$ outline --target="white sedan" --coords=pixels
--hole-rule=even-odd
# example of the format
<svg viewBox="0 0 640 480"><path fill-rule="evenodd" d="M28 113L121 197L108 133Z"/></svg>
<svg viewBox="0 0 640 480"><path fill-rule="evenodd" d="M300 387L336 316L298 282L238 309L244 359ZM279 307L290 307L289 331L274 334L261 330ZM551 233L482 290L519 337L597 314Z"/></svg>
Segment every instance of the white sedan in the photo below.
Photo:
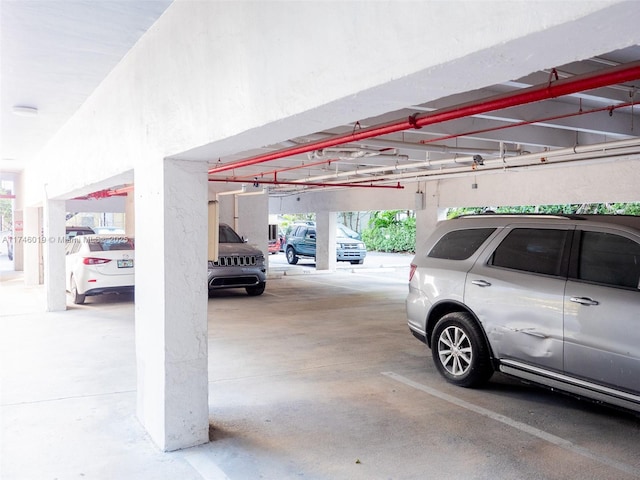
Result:
<svg viewBox="0 0 640 480"><path fill-rule="evenodd" d="M66 248L66 289L71 295L74 304L84 304L85 297L109 293L132 293L134 289L134 239L125 235L107 235L84 235L75 237L68 242Z"/></svg>

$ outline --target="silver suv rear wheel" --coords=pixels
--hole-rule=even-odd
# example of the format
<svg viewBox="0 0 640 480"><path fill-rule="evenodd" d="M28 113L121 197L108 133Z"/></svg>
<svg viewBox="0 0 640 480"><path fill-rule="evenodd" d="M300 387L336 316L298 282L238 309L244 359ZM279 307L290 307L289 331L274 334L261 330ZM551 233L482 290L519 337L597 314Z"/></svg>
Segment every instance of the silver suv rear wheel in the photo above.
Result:
<svg viewBox="0 0 640 480"><path fill-rule="evenodd" d="M437 323L432 335L432 354L434 362L440 373L451 383L465 387L475 387L486 383L493 373L488 349L480 328L470 315L465 312L453 312L442 317Z"/></svg>

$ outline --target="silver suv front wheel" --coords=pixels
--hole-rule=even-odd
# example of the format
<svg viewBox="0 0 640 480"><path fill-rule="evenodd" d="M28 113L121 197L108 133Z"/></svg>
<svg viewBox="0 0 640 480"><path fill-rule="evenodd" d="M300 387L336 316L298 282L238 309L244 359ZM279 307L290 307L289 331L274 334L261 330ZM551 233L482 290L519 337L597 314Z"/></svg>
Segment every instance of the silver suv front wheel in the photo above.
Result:
<svg viewBox="0 0 640 480"><path fill-rule="evenodd" d="M493 373L489 351L479 326L473 319L469 313L463 312L452 312L442 317L437 323L434 329L431 343L433 360L440 373L451 383L465 387L475 387L486 383Z"/></svg>

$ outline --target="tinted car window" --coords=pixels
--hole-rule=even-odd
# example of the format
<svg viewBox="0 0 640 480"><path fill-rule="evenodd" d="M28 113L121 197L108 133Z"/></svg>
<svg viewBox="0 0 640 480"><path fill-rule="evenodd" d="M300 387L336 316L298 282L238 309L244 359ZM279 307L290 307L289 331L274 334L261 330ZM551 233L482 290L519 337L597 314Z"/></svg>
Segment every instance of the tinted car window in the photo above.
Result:
<svg viewBox="0 0 640 480"><path fill-rule="evenodd" d="M244 243L241 237L232 229L229 226L220 224L219 227L219 243Z"/></svg>
<svg viewBox="0 0 640 480"><path fill-rule="evenodd" d="M511 231L498 247L494 253L490 262L494 266L524 271L559 276L562 272L562 260L569 232L566 230L544 229L519 228Z"/></svg>
<svg viewBox="0 0 640 480"><path fill-rule="evenodd" d="M134 245L132 240L127 238L109 237L111 238L99 239L92 239L88 242L89 250L93 252L100 251L130 250L134 250Z"/></svg>
<svg viewBox="0 0 640 480"><path fill-rule="evenodd" d="M434 246L428 254L429 257L453 260L464 260L470 257L495 230L495 228L481 228L477 229L470 229L454 231L445 234Z"/></svg>
<svg viewBox="0 0 640 480"><path fill-rule="evenodd" d="M582 232L581 242L578 278L587 281L621 287L638 288L640 281L640 245L632 240L618 235L600 232Z"/></svg>

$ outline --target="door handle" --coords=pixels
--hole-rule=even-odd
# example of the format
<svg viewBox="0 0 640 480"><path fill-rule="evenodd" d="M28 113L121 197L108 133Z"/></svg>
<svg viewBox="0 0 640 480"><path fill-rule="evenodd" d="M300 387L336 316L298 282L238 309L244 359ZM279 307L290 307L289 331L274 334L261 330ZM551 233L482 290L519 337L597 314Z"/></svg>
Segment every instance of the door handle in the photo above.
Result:
<svg viewBox="0 0 640 480"><path fill-rule="evenodd" d="M484 280L472 280L472 284L482 287L486 287L491 286L491 283Z"/></svg>
<svg viewBox="0 0 640 480"><path fill-rule="evenodd" d="M591 299L587 297L571 297L570 300L572 302L587 306L594 306L599 305L599 302Z"/></svg>

